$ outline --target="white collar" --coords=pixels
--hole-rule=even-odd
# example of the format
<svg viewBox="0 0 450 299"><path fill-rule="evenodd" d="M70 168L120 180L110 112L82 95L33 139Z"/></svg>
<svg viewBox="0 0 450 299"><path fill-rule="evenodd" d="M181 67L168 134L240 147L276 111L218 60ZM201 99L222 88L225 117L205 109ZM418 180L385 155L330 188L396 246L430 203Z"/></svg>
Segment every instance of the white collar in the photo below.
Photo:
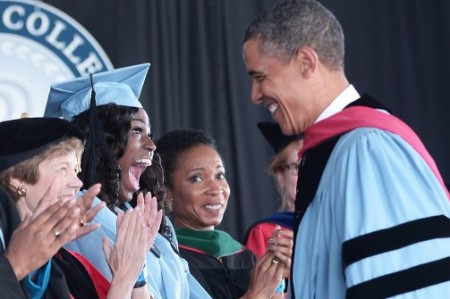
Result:
<svg viewBox="0 0 450 299"><path fill-rule="evenodd" d="M322 112L316 120L315 123L316 123L337 113L344 109L347 105L356 100L360 98L360 95L356 90L353 85L350 84L350 85L345 88Z"/></svg>

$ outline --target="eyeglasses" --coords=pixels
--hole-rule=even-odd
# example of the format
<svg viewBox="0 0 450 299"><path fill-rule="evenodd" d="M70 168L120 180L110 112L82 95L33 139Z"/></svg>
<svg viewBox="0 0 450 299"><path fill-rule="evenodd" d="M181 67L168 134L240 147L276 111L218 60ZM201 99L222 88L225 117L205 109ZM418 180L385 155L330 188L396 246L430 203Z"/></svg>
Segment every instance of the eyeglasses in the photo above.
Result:
<svg viewBox="0 0 450 299"><path fill-rule="evenodd" d="M286 170L292 175L298 175L299 164L297 162L293 162L279 167L277 168L281 171L286 171Z"/></svg>

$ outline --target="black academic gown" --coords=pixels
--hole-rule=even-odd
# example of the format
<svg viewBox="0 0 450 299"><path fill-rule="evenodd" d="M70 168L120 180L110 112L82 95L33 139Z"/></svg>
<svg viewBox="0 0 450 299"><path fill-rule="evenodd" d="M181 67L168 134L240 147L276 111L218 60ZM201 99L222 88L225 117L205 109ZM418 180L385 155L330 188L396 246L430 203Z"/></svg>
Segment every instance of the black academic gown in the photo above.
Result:
<svg viewBox="0 0 450 299"><path fill-rule="evenodd" d="M250 274L256 262L256 258L252 252L247 249L219 258L214 257L197 251L186 246L180 246L180 256L187 260L189 267L191 273L197 280L214 299L236 299L241 297L248 289L250 280Z"/></svg>
<svg viewBox="0 0 450 299"><path fill-rule="evenodd" d="M0 298L15 299L19 299L28 298L21 285L18 281L12 268L8 260L4 256L5 248L9 242L10 239L13 232L21 222L16 209L14 203L3 189L0 188L0 228L4 237L5 244L0 244Z"/></svg>

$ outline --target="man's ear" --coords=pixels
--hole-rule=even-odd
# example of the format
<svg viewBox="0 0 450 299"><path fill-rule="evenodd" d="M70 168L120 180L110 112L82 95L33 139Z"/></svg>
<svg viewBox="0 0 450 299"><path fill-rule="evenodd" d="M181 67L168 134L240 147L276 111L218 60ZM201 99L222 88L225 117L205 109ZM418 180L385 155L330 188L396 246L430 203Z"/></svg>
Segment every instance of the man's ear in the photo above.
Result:
<svg viewBox="0 0 450 299"><path fill-rule="evenodd" d="M305 46L300 48L299 47L297 54L297 60L299 64L300 70L303 76L308 77L313 73L315 72L318 66L319 60L318 56L315 50L310 47Z"/></svg>

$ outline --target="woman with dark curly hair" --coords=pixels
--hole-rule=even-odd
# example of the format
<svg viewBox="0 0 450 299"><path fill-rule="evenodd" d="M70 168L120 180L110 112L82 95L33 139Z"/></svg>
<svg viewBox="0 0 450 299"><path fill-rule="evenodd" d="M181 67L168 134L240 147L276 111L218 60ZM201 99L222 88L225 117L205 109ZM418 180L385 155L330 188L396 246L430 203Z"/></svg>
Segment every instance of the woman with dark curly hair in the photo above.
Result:
<svg viewBox="0 0 450 299"><path fill-rule="evenodd" d="M127 188L125 180L130 181L129 175L135 175L139 179L137 170L123 171L127 165L123 161L125 160L124 156L130 135L130 131L136 134L141 134L142 128L134 127L130 127L135 121L135 119L144 119L144 110L134 107L120 106L114 103L110 103L96 107L98 118L102 124L100 129L103 134L97 134L97 140L95 144L95 151L87 151L87 154L83 156L82 165L82 170L91 170L92 167L94 171L81 171L80 177L85 185L89 185L90 182L96 181L101 182L103 187L99 196L102 200L107 203L108 207L113 209L125 200L128 201L136 190L131 187ZM143 155L140 160L136 159L137 160L128 167L145 168L153 163L152 158L155 145L151 140L151 136L146 137L142 136L142 138L148 138L147 144L148 153ZM73 118L73 122L87 134L91 131L90 114L90 109L79 114ZM100 142L101 138L100 136L104 137L104 142ZM90 145L88 141L87 146Z"/></svg>
<svg viewBox="0 0 450 299"><path fill-rule="evenodd" d="M86 150L82 158L80 178L86 186L94 182L103 183L99 198L107 203L109 209L103 209L94 220L102 225L95 233L67 245L67 247L84 255L108 278L112 276L101 252L101 237L106 236L113 240L115 233L115 210L128 208L133 196L140 188L139 182L145 170L158 182L163 179L157 159L153 159L156 147L153 142L149 118L138 99L143 84L149 67L148 63L78 78L70 81L54 84L51 89L45 115L60 116L71 120L87 134ZM208 298L207 294L189 272L187 265L178 255L176 242L171 239L173 229L167 217L161 221L163 211L153 214L153 208L158 204L161 209L164 205L164 195L155 188L152 193L157 196L158 200L150 194L138 197L137 205L142 207L149 219L157 220L148 223L152 231L159 231L155 239L151 239L148 244L146 266L152 274L147 276L145 267L136 287L140 287L146 284L154 298Z"/></svg>

